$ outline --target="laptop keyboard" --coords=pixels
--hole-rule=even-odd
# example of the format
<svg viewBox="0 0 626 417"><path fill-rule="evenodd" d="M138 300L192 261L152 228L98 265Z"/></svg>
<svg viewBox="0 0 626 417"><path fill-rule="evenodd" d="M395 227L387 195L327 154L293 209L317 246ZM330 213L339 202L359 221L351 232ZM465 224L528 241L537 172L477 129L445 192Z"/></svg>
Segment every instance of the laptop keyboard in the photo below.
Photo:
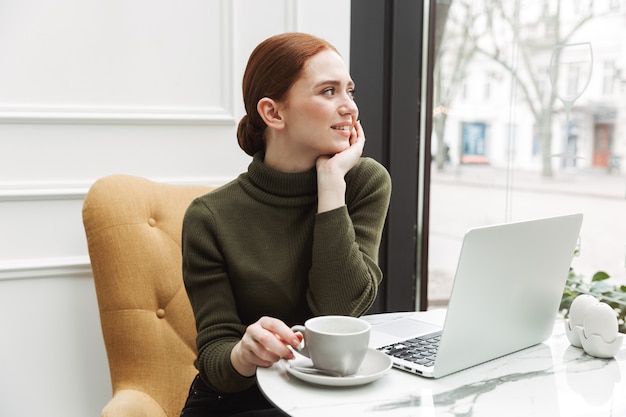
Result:
<svg viewBox="0 0 626 417"><path fill-rule="evenodd" d="M428 367L433 367L441 336L441 331L434 333L410 339L379 348L377 349L391 356Z"/></svg>

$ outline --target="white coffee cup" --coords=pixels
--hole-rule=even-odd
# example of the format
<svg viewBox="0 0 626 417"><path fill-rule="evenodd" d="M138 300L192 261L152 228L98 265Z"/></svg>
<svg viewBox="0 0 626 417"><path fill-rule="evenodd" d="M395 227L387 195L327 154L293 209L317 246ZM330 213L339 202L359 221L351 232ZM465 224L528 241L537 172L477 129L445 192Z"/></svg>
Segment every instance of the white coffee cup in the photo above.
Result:
<svg viewBox="0 0 626 417"><path fill-rule="evenodd" d="M311 359L315 368L338 373L343 376L354 374L359 370L368 348L371 327L369 323L359 318L348 316L330 315L314 317L306 321L304 325L295 325L291 329L304 335L303 342L295 350Z"/></svg>

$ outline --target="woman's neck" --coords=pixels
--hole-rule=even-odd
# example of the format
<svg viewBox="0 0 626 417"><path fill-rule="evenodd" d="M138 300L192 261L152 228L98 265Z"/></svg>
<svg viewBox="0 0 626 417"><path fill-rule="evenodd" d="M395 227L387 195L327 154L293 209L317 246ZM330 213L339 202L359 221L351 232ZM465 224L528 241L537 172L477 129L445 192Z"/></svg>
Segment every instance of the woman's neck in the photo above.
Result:
<svg viewBox="0 0 626 417"><path fill-rule="evenodd" d="M289 173L299 173L308 171L315 167L317 157L309 156L302 152L295 152L273 146L267 146L265 153L264 164L268 167L280 172Z"/></svg>

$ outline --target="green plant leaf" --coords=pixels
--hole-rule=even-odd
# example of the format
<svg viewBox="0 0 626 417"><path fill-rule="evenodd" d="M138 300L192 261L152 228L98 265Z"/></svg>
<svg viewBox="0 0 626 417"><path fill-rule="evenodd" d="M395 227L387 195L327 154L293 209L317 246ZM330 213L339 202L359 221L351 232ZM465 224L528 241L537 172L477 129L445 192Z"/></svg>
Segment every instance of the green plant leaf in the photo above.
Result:
<svg viewBox="0 0 626 417"><path fill-rule="evenodd" d="M604 281L610 277L606 272L602 271L599 271L595 273L592 278L592 282Z"/></svg>

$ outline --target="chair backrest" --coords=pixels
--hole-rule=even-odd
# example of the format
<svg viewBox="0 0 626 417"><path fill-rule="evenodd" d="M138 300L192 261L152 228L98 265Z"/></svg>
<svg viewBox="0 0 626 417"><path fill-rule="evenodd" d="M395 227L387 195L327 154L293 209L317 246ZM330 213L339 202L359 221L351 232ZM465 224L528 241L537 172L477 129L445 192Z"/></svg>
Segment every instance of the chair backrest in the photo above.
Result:
<svg viewBox="0 0 626 417"><path fill-rule="evenodd" d="M137 391L141 397L151 397L154 406L163 410L166 416L178 416L186 398L190 384L197 371L194 366L196 329L193 315L182 278L181 233L183 216L188 206L194 198L211 191L213 187L171 185L153 182L143 178L124 175L113 175L97 180L87 194L83 207L83 219L99 308L102 330L109 364L113 393L108 412L103 411L103 415L118 415L112 412L115 396L121 391ZM122 402L131 402L126 392Z"/></svg>

